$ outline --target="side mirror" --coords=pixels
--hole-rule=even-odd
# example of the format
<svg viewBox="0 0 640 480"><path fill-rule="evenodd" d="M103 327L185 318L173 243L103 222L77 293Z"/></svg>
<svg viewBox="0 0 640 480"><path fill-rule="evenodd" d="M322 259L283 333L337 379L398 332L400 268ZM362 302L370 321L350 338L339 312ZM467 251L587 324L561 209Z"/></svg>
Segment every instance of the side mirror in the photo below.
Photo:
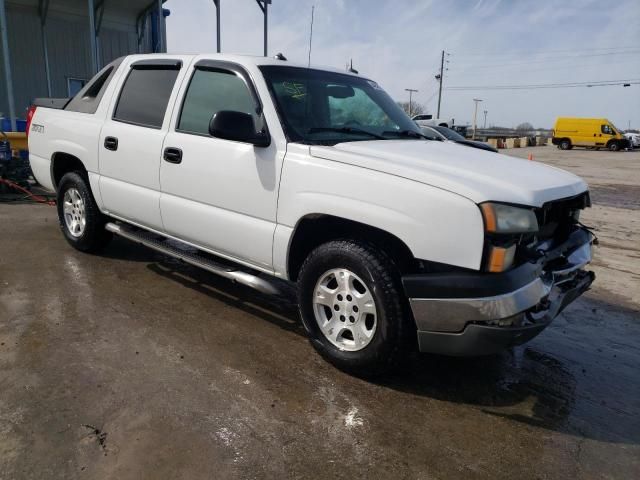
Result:
<svg viewBox="0 0 640 480"><path fill-rule="evenodd" d="M268 133L257 132L253 118L251 114L235 111L219 111L211 118L209 126L209 133L215 137L229 140L250 143L259 147L266 147L270 145L270 137Z"/></svg>

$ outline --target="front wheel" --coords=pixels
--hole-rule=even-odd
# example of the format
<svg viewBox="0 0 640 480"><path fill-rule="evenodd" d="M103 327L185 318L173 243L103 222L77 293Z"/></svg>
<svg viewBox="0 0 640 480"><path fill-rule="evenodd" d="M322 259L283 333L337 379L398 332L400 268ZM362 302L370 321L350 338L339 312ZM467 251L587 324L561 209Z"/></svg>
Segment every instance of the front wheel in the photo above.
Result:
<svg viewBox="0 0 640 480"><path fill-rule="evenodd" d="M620 144L619 146L618 142L611 142L608 147L609 150L613 152L618 151L620 148Z"/></svg>
<svg viewBox="0 0 640 480"><path fill-rule="evenodd" d="M326 359L337 367L355 374L365 376L377 375L389 371L397 365L408 349L411 326L405 314L405 309L399 274L394 264L388 256L374 247L354 240L340 240L326 243L316 248L307 258L301 268L298 281L298 299L302 320L314 348Z"/></svg>
<svg viewBox="0 0 640 480"><path fill-rule="evenodd" d="M562 150L570 150L572 147L570 140L566 139L564 139L560 142L559 147Z"/></svg>
<svg viewBox="0 0 640 480"><path fill-rule="evenodd" d="M60 227L67 241L75 248L81 251L94 253L99 251L106 246L112 237L111 233L105 230L106 217L100 212L88 185L88 181L79 172L70 172L63 176L58 186L57 197L57 208Z"/></svg>

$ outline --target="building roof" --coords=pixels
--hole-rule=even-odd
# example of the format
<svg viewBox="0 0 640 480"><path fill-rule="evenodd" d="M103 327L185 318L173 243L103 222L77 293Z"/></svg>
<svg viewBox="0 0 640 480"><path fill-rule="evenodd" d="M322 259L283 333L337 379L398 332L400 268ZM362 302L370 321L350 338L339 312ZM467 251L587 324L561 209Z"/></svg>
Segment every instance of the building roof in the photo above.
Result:
<svg viewBox="0 0 640 480"><path fill-rule="evenodd" d="M157 0L94 0L94 5L96 9L102 4L104 4L105 16L112 14L119 16L125 15L137 17L141 13L146 10L157 6ZM56 11L82 15L86 15L87 11L87 0L49 0L49 11ZM6 0L7 5L25 6L39 8L40 0Z"/></svg>

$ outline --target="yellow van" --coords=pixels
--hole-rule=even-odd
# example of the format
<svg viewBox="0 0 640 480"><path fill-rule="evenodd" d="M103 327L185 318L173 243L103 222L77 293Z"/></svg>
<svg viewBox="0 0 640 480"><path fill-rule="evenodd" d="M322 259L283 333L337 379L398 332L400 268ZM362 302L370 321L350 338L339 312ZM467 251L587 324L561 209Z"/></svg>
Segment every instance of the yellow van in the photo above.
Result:
<svg viewBox="0 0 640 480"><path fill-rule="evenodd" d="M568 150L575 146L579 147L596 148L607 148L612 151L617 151L628 147L628 140L622 135L621 131L617 128L608 120L604 118L584 118L560 117L556 120L552 135L552 143L561 149Z"/></svg>

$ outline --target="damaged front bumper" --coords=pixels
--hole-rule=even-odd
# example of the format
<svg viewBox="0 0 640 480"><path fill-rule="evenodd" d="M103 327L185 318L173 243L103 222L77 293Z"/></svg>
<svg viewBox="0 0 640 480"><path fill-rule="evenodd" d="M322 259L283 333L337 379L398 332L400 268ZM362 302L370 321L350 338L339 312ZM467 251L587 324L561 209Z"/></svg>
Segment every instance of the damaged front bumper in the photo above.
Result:
<svg viewBox="0 0 640 480"><path fill-rule="evenodd" d="M467 273L446 273L410 275L403 277L403 284L409 300L418 331L419 351L458 356L466 356L492 354L511 346L522 344L539 334L561 311L589 288L595 277L594 273L583 269L591 260L592 245L594 238L590 232L580 228L574 231L563 244L545 251L538 261L524 264L505 273L495 274L475 272Z"/></svg>

